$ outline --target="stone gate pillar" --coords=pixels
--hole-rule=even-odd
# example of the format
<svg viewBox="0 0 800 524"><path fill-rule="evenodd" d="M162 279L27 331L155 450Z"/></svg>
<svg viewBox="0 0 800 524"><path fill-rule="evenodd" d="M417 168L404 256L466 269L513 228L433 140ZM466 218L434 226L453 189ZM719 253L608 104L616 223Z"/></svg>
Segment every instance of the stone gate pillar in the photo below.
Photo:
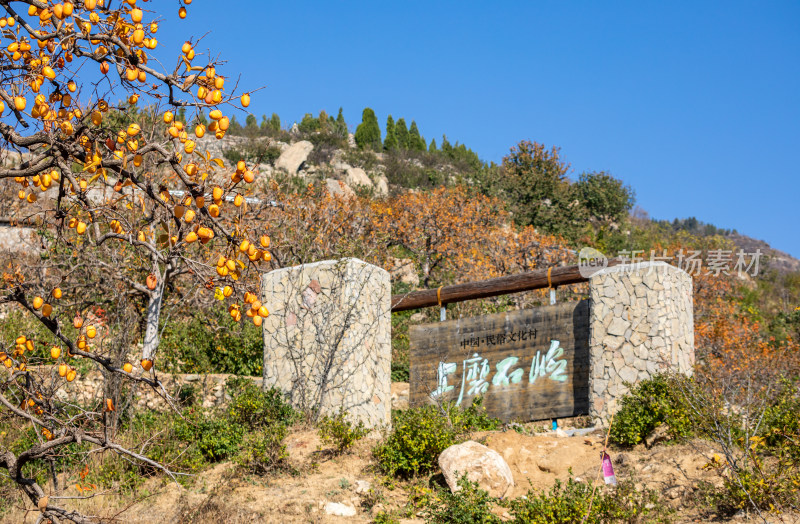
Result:
<svg viewBox="0 0 800 524"><path fill-rule="evenodd" d="M664 262L646 262L614 266L599 271L590 278L590 297L591 301L590 328L591 370L589 379L590 401L590 414L598 422L607 424L612 412L617 411L619 398L629 391L626 383L633 384L660 372L670 371L691 375L694 362L693 297L692 279L686 272Z"/></svg>
<svg viewBox="0 0 800 524"><path fill-rule="evenodd" d="M391 395L390 389L391 351L391 287L388 271L356 259L334 260L281 269L262 275L262 301L271 313L262 323L264 339L264 388L277 387L286 393L296 408L321 415L338 413L342 409L353 420L363 421L368 428L390 423Z"/></svg>

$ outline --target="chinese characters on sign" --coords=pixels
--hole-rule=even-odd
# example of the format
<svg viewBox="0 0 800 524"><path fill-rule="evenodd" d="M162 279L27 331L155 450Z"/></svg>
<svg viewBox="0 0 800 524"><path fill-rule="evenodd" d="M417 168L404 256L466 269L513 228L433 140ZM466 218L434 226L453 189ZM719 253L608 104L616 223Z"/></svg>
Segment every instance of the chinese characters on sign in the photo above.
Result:
<svg viewBox="0 0 800 524"><path fill-rule="evenodd" d="M495 373L490 383L488 379L490 368L488 359L481 357L477 352L470 357L462 361L462 379L458 399L455 403L460 406L464 398L465 388L468 396L484 395L491 386L505 386L521 383L525 370L521 367L512 370L518 363L520 358L516 356L509 356L498 362L495 366ZM528 375L528 383L533 384L538 379L549 379L559 382L564 382L568 379L566 374L567 362L564 358L564 351L558 340L552 340L547 353L543 355L538 350L533 357ZM455 386L448 384L448 376L454 374L458 368L457 362L439 362L437 369L437 387L430 395L435 399L441 398L444 394L453 390ZM535 339L535 331L531 340Z"/></svg>
<svg viewBox="0 0 800 524"><path fill-rule="evenodd" d="M410 404L417 405L429 402L452 402L465 408L478 396L483 397L483 405L490 415L505 420L535 420L543 418L570 416L588 413L589 325L589 301L581 301L525 310L410 327L411 357Z"/></svg>
<svg viewBox="0 0 800 524"><path fill-rule="evenodd" d="M498 334L491 334L481 337L471 337L463 339L460 344L462 348L478 348L482 346L493 346L520 341L535 340L536 336L536 329L526 330L513 332L508 335L504 333Z"/></svg>

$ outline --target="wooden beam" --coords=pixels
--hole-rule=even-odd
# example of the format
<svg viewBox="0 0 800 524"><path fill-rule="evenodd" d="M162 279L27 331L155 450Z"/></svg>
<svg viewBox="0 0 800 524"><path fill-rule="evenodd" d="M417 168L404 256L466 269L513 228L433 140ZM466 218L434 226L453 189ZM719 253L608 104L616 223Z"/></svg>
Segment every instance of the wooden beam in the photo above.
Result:
<svg viewBox="0 0 800 524"><path fill-rule="evenodd" d="M441 305L508 294L548 287L548 270L544 269L525 273L495 278L483 281L465 283L442 287L440 293ZM396 312L438 305L437 289L426 289L392 296L391 311ZM553 287L589 281L581 273L578 265L553 267L550 276L550 282ZM616 259L608 260L608 266L617 265L623 261ZM598 267L594 272L603 269Z"/></svg>

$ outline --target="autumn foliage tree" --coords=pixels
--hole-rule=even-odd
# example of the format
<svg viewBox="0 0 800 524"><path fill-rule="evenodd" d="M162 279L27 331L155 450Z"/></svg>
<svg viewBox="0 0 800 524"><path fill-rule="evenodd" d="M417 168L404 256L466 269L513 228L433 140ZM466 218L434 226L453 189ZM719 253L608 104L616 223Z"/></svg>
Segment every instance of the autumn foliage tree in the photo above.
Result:
<svg viewBox="0 0 800 524"><path fill-rule="evenodd" d="M230 124L229 110L249 106L250 93L237 93L215 57L198 53L195 40L186 40L173 70L158 67L151 51L157 48L158 16L133 0L119 3L100 0L54 2L0 0L4 12L0 22L0 138L3 142L0 180L16 184L17 204L9 207L16 218L39 224L42 252L18 257L4 270L1 303L15 304L46 328L50 335L38 338L24 332L1 347L0 403L4 417L35 427L40 441L19 454L0 448L0 465L49 522L90 520L49 498L38 483L24 474L26 463L53 455L66 445L83 442L171 474L168 468L113 441L114 398L106 398L102 404L69 411L54 393L77 376L76 359L86 359L111 376L157 390L170 401L156 372L162 309L168 299L201 289L230 302L230 314L236 321L245 317L257 325L269 313L253 291L242 286L248 271L271 258L269 235L248 227L245 195L257 176L244 161L230 170L198 145L198 139L208 135L223 138ZM113 346L130 345L142 343L136 366ZM121 329L112 322L134 314L136 330ZM151 104L152 111L130 111L141 100ZM185 19L189 0L176 13Z"/></svg>
<svg viewBox="0 0 800 524"><path fill-rule="evenodd" d="M375 227L387 240L387 248L397 247L414 258L420 266L425 287L461 281L479 280L564 263L570 255L565 243L557 237L538 233L530 226L519 230L510 225L510 216L504 209L505 204L501 200L472 192L459 186L450 188L441 187L428 192L413 192L405 193L387 201L374 203Z"/></svg>

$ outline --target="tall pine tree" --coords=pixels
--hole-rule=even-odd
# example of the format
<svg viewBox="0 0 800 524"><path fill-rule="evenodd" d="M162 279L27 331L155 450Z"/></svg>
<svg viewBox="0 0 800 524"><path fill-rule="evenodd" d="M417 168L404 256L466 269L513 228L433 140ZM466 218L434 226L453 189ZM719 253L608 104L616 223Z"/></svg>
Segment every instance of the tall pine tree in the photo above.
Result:
<svg viewBox="0 0 800 524"><path fill-rule="evenodd" d="M387 119L386 126L386 136L384 140L383 147L385 151L389 151L397 149L398 145L395 127L395 123L392 116L390 114Z"/></svg>
<svg viewBox="0 0 800 524"><path fill-rule="evenodd" d="M407 126L403 117L397 120L395 128L395 132L397 140L398 148L404 150L409 149L409 134Z"/></svg>
<svg viewBox="0 0 800 524"><path fill-rule="evenodd" d="M426 151L426 146L424 140L421 136L416 123L413 119L409 131L409 136L408 149L418 151Z"/></svg>
<svg viewBox="0 0 800 524"><path fill-rule="evenodd" d="M339 135L346 138L348 131L346 122L343 115L343 110L340 106L336 119L335 132Z"/></svg>
<svg viewBox="0 0 800 524"><path fill-rule="evenodd" d="M355 139L357 146L361 149L372 150L377 152L381 150L382 146L381 133L377 119L374 112L371 108L365 108L362 113L362 122L357 127L355 135Z"/></svg>
<svg viewBox="0 0 800 524"><path fill-rule="evenodd" d="M432 139L428 148L429 152L437 152L437 145L435 139Z"/></svg>

